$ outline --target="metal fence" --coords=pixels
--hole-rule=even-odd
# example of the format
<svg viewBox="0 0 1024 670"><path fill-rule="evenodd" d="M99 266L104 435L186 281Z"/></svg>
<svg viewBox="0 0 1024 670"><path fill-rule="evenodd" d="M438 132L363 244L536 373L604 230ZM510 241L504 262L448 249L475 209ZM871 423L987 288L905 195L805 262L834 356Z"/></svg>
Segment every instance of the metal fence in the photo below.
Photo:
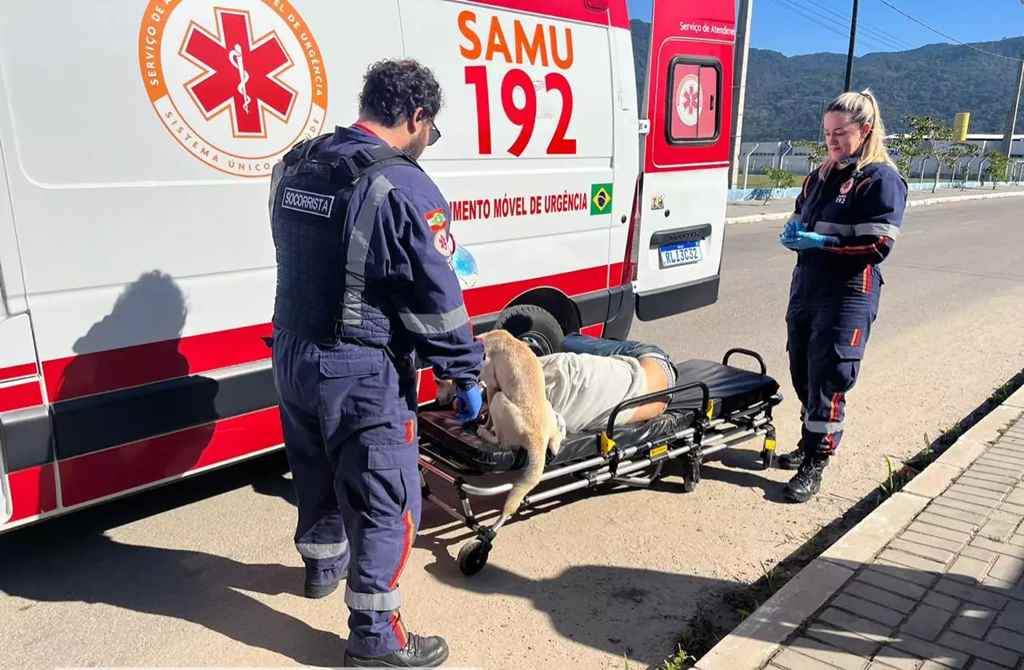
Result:
<svg viewBox="0 0 1024 670"><path fill-rule="evenodd" d="M814 166L808 154L807 149L792 141L775 141L771 142L746 142L742 144L737 176L737 187L746 188L750 186L750 176L765 175L769 168L779 168L798 175L806 175ZM978 155L961 159L951 167L943 164L933 156L912 159L908 177L915 180L980 181L992 163L987 156L988 152L999 149L1001 142L980 140L967 142L978 147ZM1018 183L1024 180L1024 140L1014 140L1008 176L1008 181ZM941 150L947 143L935 143L933 150ZM763 179L758 180L757 186L763 185Z"/></svg>

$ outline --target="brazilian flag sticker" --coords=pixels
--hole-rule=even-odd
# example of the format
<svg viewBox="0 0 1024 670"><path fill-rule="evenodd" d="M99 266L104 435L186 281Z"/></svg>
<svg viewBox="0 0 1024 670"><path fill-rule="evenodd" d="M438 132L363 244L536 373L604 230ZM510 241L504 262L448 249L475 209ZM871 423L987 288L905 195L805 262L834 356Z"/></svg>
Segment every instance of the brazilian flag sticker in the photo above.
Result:
<svg viewBox="0 0 1024 670"><path fill-rule="evenodd" d="M610 183L600 183L591 185L590 215L602 215L611 213L612 199L612 193L613 185Z"/></svg>

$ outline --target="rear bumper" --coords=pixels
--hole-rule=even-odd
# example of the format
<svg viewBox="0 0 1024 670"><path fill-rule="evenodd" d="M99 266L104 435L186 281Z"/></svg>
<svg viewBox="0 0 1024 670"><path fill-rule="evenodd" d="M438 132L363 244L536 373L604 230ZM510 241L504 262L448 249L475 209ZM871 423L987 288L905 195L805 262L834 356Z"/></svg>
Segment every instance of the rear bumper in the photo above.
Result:
<svg viewBox="0 0 1024 670"><path fill-rule="evenodd" d="M643 321L650 321L692 310L712 304L717 301L719 291L720 275L715 276L657 292L636 296L636 312L639 319Z"/></svg>

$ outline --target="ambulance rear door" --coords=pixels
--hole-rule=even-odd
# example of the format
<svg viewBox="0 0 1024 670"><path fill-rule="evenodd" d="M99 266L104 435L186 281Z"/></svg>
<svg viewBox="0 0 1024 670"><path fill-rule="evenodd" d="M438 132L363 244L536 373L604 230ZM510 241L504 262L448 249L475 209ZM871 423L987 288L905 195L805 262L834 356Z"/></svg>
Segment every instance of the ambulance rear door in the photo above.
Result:
<svg viewBox="0 0 1024 670"><path fill-rule="evenodd" d="M630 259L636 263L634 285L639 319L651 320L712 304L717 300L723 243L727 187L735 17L733 0L680 1L654 0L645 94L641 128L647 130L643 145L641 188L635 204Z"/></svg>
<svg viewBox="0 0 1024 670"><path fill-rule="evenodd" d="M57 507L57 496L48 411L44 404L28 307L6 171L5 145L10 146L11 127L9 118L0 111L0 529L18 523L30 520L52 511ZM7 109L3 81L0 77L0 110Z"/></svg>

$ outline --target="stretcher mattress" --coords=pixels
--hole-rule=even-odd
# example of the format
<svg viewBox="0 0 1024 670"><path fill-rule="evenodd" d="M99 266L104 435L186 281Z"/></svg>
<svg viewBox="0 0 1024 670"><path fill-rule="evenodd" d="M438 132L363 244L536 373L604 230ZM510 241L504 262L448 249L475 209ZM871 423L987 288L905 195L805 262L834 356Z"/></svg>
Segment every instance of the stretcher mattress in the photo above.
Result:
<svg viewBox="0 0 1024 670"><path fill-rule="evenodd" d="M420 413L420 433L429 439L428 451L434 450L447 460L454 461L469 473L499 472L518 469L526 464L526 452L517 447L511 448L485 442L474 431L459 424L451 410L429 410ZM711 394L711 418L726 417L747 410L762 402L769 402L778 389L778 383L769 376L709 361L694 360L676 364L677 386L697 381L707 384ZM674 434L693 425L701 408L700 388L676 392L665 413L649 421L617 427L614 436L616 443L625 446L636 445ZM548 465L559 465L592 457L600 453L600 430L567 435L557 456L548 456Z"/></svg>
<svg viewBox="0 0 1024 670"><path fill-rule="evenodd" d="M428 451L435 450L443 457L458 464L469 473L500 472L521 469L526 463L526 453L523 449L492 444L480 438L473 430L462 427L455 419L452 410L426 410L419 413L419 432L429 440ZM768 402L779 389L778 383L769 376L706 360L691 360L676 364L678 375L676 386L698 381L708 385L711 399L711 418L725 417L746 410L760 402ZM661 415L647 422L616 427L614 438L619 445L628 446L666 437L693 426L699 414L702 402L700 388L674 394L667 410ZM567 435L557 456L548 456L548 466L564 464L592 457L600 453L600 430L591 432Z"/></svg>

